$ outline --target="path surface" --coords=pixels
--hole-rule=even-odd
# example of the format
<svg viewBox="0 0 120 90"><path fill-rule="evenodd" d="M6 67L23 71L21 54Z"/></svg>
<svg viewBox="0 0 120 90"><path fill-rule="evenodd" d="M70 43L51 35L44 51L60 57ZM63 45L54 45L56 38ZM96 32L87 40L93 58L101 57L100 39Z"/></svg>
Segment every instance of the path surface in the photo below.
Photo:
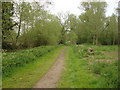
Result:
<svg viewBox="0 0 120 90"><path fill-rule="evenodd" d="M65 56L66 46L61 52L56 61L52 67L46 74L46 75L43 76L40 80L35 86L34 88L56 88L57 86L57 84L61 76L61 74L64 68L64 62Z"/></svg>

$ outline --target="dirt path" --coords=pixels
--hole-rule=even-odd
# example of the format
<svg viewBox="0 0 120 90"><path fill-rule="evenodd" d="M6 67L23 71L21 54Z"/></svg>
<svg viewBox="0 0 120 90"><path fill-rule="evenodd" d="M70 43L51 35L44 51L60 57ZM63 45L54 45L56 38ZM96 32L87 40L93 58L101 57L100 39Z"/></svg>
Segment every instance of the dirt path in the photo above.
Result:
<svg viewBox="0 0 120 90"><path fill-rule="evenodd" d="M55 63L52 67L46 74L46 75L43 76L40 80L35 86L34 88L56 88L57 86L57 84L61 76L61 74L63 70L64 66L64 62L65 56L66 46L61 52L57 59Z"/></svg>

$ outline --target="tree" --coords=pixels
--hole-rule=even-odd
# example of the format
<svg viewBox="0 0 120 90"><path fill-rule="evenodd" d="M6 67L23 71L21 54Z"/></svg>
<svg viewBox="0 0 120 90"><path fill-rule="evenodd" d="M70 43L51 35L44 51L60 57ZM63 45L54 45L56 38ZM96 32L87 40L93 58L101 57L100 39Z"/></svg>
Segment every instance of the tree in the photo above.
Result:
<svg viewBox="0 0 120 90"><path fill-rule="evenodd" d="M62 37L61 36L62 40L61 42L64 44L76 44L77 38L76 32L78 27L77 24L78 26L78 21L80 20L77 20L76 16L72 14L69 14L69 13L62 18L63 20L64 18L64 22L62 24L61 22L62 29L62 33L61 31Z"/></svg>
<svg viewBox="0 0 120 90"><path fill-rule="evenodd" d="M23 11L22 15L25 16L21 19L21 23L24 27L24 22L26 26L29 26L29 28L22 28L21 26L21 31L22 30L21 34L19 38L20 46L25 48L30 47L32 47L44 45L55 45L59 44L61 36L61 27L59 18L54 15L50 14L45 10L44 11L44 7L43 9L38 2L33 2L35 3L31 3L31 8L28 8L30 10L27 10L33 13L31 15L31 13L27 15L25 15L25 10L26 10L29 5L26 6L24 3L24 7L25 6L23 10L21 11ZM30 18L28 19L27 20L25 17L26 16ZM29 20L29 22L26 21ZM24 18L25 18L24 20L23 18Z"/></svg>
<svg viewBox="0 0 120 90"><path fill-rule="evenodd" d="M96 45L100 42L98 42L102 31L104 27L105 12L105 9L107 5L106 2L82 2L82 6L85 12L85 13L79 16L81 21L82 21L83 24L81 24L85 27L84 28L83 27L84 31L89 33L89 36L88 36L90 40L92 39L93 44L97 44Z"/></svg>
<svg viewBox="0 0 120 90"><path fill-rule="evenodd" d="M107 22L108 20L108 25L106 29L106 31L105 29L102 33L103 37L101 37L101 43L104 44L109 44L107 45L111 44L109 45L114 45L118 43L118 31L117 20L117 16L113 14L113 15L106 18Z"/></svg>
<svg viewBox="0 0 120 90"><path fill-rule="evenodd" d="M32 14L31 16L32 8L30 4L31 3L23 2L18 2L20 3L16 3L16 16L19 21L17 22L18 24L18 29L16 39L16 45L18 40L18 39L20 35L20 33L24 32L27 28L28 29L29 26L31 21L31 18Z"/></svg>
<svg viewBox="0 0 120 90"><path fill-rule="evenodd" d="M13 2L2 2L2 45L4 49L11 48L12 48L13 43L12 43L10 39L12 38L11 35L12 30L13 32L13 28L15 25L12 20L13 15L14 13Z"/></svg>

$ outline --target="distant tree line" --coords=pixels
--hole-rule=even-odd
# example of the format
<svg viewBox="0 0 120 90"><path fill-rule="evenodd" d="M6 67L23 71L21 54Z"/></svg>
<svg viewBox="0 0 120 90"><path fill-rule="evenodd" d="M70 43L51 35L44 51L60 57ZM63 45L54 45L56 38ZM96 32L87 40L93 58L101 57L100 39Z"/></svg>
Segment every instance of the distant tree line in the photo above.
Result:
<svg viewBox="0 0 120 90"><path fill-rule="evenodd" d="M105 45L114 45L118 43L118 27L117 23L118 23L117 15L113 14L112 16L106 17L105 13L107 5L107 3L105 2L82 2L79 8L85 11L78 17L73 14L61 15L56 16L50 13L48 12L50 11L45 10L44 5L43 5L39 2L31 2L33 3L27 2L18 2L20 3L10 2L0 2L1 3L2 3L2 45L3 49L15 49L28 48L35 47L43 45L55 45L62 44L71 45L82 44L86 43L96 45L100 44ZM46 2L45 5L52 5L51 2Z"/></svg>
<svg viewBox="0 0 120 90"><path fill-rule="evenodd" d="M107 3L105 2L82 2L80 9L84 10L84 13L83 13L77 17L76 16L72 14L68 14L66 20L64 24L65 26L67 21L67 27L69 28L65 30L67 31L66 34L63 36L66 37L66 39L70 39L65 43L78 44L82 44L84 43L96 45L100 44L105 45L114 45L118 43L118 20L117 15L114 14L111 16L106 17L105 13L107 5ZM67 38L66 36L67 33Z"/></svg>

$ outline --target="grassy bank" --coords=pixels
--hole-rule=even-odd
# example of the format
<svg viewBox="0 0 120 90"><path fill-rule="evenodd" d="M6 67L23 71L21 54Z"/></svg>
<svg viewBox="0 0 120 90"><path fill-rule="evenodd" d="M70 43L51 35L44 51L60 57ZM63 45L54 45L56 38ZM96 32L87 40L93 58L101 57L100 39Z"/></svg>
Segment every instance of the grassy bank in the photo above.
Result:
<svg viewBox="0 0 120 90"><path fill-rule="evenodd" d="M56 48L58 47L56 46L40 46L42 47L31 48L33 49L22 50L14 52L5 52L3 53L2 68L3 77L8 77L12 74L13 74L14 71L16 71L16 69L22 67L27 64L34 62L38 58L45 55L46 54L50 52Z"/></svg>
<svg viewBox="0 0 120 90"><path fill-rule="evenodd" d="M7 77L3 78L3 88L30 88L34 86L37 82L49 69L53 64L55 61L61 50L62 49L64 48L62 47L57 47L59 48L54 49L50 52L45 55L41 56L41 57L36 59L34 62L27 64L22 67L18 69L9 77ZM29 55L28 58L32 56L30 55ZM38 53L39 55L39 52Z"/></svg>

